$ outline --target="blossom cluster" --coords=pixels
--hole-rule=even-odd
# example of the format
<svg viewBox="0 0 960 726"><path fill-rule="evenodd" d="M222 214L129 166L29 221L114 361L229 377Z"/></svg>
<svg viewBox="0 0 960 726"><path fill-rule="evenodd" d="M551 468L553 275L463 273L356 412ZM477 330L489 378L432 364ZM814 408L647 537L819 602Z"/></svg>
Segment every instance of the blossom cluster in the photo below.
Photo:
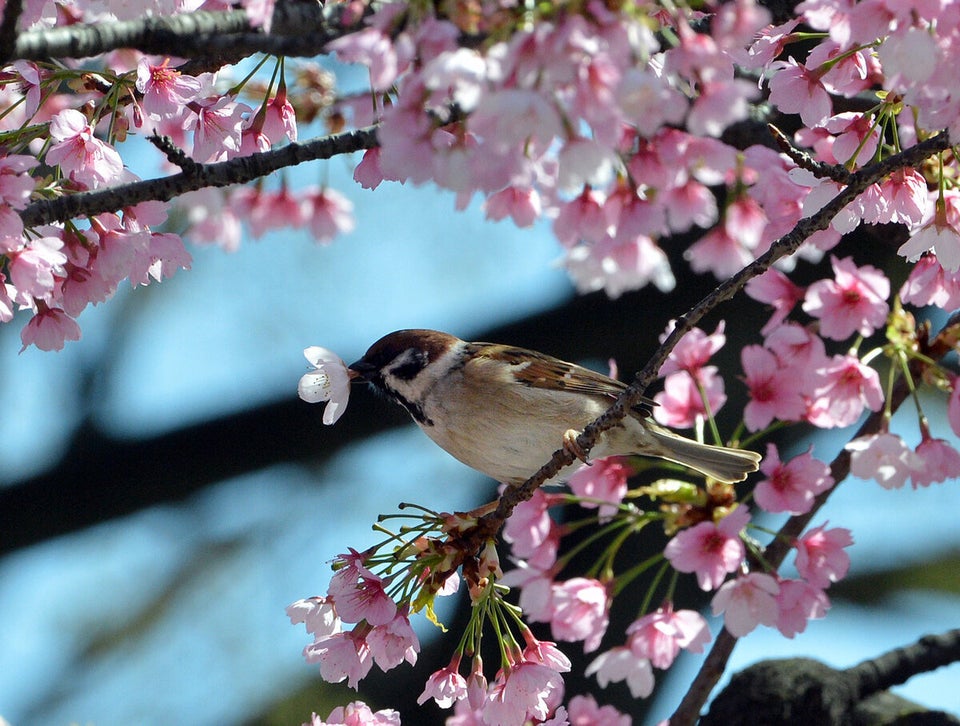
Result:
<svg viewBox="0 0 960 726"><path fill-rule="evenodd" d="M119 156L122 143L133 134L162 136L194 163L215 163L260 152L297 139L297 116L287 93L281 60L277 63L279 82L260 89L254 81L227 86L229 72L191 75L174 68L171 58L132 53L113 53L91 62L93 66L65 69L57 65L17 61L0 74L0 125L5 141L0 153L0 322L10 322L18 309L32 313L21 335L25 347L32 344L43 350L58 350L81 335L77 318L84 308L107 300L125 278L134 286L158 281L190 266L191 259L180 236L165 223L172 207L184 214L188 237L197 243L215 243L230 251L239 245L242 221L247 223L254 238L280 226L307 229L322 244L353 228L352 204L336 190L315 186L289 191L283 183L278 191L258 186L200 190L182 195L176 202L150 201L68 223L25 228L19 214L32 201L116 187L140 181ZM60 93L63 83L82 84L83 94ZM260 94L257 108L242 102L239 93ZM85 9L84 20L103 20L96 6ZM29 6L21 23L34 16Z"/></svg>

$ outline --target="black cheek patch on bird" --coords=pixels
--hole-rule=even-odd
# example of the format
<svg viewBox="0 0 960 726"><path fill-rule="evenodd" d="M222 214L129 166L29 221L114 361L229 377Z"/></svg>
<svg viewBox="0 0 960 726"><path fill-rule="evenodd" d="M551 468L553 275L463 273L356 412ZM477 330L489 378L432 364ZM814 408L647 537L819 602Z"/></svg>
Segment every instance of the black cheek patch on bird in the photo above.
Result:
<svg viewBox="0 0 960 726"><path fill-rule="evenodd" d="M425 368L429 361L429 358L426 352L409 349L404 355L404 362L396 367L391 368L389 372L391 376L403 381L409 381L415 378Z"/></svg>
<svg viewBox="0 0 960 726"><path fill-rule="evenodd" d="M411 416L422 426L433 426L434 424L432 420L424 414L422 407L419 406L408 401L401 396L395 395L394 398L402 407L406 409Z"/></svg>

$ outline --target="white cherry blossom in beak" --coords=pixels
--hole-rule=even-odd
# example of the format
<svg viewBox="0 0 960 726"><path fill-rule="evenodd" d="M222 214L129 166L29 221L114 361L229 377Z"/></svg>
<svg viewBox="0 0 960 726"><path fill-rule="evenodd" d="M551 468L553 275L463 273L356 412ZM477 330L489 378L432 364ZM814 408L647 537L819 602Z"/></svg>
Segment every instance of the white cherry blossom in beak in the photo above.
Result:
<svg viewBox="0 0 960 726"><path fill-rule="evenodd" d="M298 390L299 397L308 403L328 402L323 414L323 423L330 426L338 420L345 410L349 399L350 381L354 376L343 361L333 352L318 346L310 346L303 351L307 360L314 368L299 379Z"/></svg>

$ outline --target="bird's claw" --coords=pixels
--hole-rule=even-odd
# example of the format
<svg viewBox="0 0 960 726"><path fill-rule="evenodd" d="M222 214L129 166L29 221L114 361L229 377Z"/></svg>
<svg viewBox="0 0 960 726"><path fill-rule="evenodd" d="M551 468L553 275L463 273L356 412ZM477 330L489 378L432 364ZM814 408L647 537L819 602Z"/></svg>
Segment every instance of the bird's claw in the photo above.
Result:
<svg viewBox="0 0 960 726"><path fill-rule="evenodd" d="M562 448L575 458L587 465L590 465L586 453L580 445L577 440L581 432L574 429L569 429L563 433L563 439Z"/></svg>

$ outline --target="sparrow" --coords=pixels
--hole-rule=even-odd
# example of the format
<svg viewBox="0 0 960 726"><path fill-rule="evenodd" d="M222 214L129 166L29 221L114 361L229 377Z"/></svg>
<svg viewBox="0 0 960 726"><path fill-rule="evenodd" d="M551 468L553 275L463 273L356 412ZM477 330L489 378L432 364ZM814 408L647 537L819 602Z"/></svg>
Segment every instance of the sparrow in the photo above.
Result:
<svg viewBox="0 0 960 726"><path fill-rule="evenodd" d="M406 409L418 426L438 445L460 461L504 484L519 485L528 479L562 446L586 461L575 441L580 431L606 411L627 386L621 382L578 365L524 348L480 342L467 342L447 333L423 329L410 329L393 332L375 342L359 360L347 367L352 381L365 382ZM590 453L594 457L641 454L679 463L716 480L729 483L741 481L757 469L761 457L756 452L704 444L679 435L655 423L650 414L655 402L646 399L611 429L603 433ZM575 468L572 464L554 477L561 480Z"/></svg>

